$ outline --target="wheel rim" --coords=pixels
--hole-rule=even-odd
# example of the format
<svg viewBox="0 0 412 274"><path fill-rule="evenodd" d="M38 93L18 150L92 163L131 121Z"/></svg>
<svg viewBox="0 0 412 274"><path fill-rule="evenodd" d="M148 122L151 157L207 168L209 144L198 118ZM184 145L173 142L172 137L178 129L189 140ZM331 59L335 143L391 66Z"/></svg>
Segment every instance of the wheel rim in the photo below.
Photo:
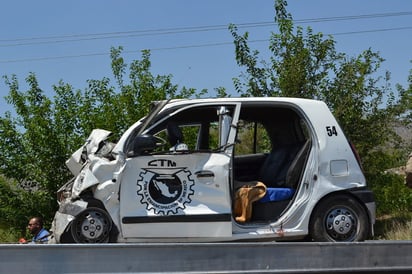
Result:
<svg viewBox="0 0 412 274"><path fill-rule="evenodd" d="M107 242L109 238L109 234L111 229L112 223L109 215L104 210L97 208L88 208L79 214L73 222L72 225L72 235L75 241L81 243L98 243Z"/></svg>
<svg viewBox="0 0 412 274"><path fill-rule="evenodd" d="M335 241L350 241L354 239L356 235L358 223L356 215L352 211L347 208L337 208L330 211L326 216L325 220L326 230L329 236Z"/></svg>

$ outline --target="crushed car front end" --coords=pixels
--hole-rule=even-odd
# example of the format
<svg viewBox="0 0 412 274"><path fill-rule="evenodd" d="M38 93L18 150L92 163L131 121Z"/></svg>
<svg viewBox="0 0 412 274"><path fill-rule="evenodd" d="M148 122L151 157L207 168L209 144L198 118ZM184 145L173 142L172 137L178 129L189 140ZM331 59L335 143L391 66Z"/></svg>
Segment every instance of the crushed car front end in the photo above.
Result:
<svg viewBox="0 0 412 274"><path fill-rule="evenodd" d="M57 200L59 208L54 217L51 230L52 232L50 243L56 243L73 242L76 232L73 227L76 217L88 210L88 208L96 208L94 212L90 213L89 219L89 223L78 224L89 231L89 236L86 242L104 242L108 240L105 234L111 231L112 224L105 219L111 218L107 213L101 213L98 209L104 209L103 201L96 198L97 193L103 200L118 199L112 196L115 194L115 184L113 175L119 165L119 157L114 158L111 153L115 144L105 141L112 134L108 131L99 129L95 129L90 135L85 144L72 155L66 163L69 170L73 173L74 177L61 187L57 193ZM106 223L110 223L108 227L104 227ZM101 187L102 183L105 187Z"/></svg>

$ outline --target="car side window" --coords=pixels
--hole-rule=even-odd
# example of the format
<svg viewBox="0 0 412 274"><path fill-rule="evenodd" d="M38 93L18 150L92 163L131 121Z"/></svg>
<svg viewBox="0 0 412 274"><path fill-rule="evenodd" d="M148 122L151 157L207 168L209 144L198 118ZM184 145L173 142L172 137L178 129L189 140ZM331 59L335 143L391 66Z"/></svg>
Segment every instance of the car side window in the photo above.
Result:
<svg viewBox="0 0 412 274"><path fill-rule="evenodd" d="M181 139L177 142L186 145L187 150L197 150L198 146L199 133L201 126L200 124L180 125L176 124L181 135ZM165 127L153 135L163 141L162 146L157 147L154 152L157 152L171 150L177 145L173 140L168 132L167 128Z"/></svg>
<svg viewBox="0 0 412 274"><path fill-rule="evenodd" d="M221 147L226 144L229 131L231 127L231 117L235 107L232 106L211 105L213 106L204 106L185 109L177 112L163 120L154 126L148 133L154 136L160 141L161 145L149 153L157 153L171 151L176 144L183 143L186 151L211 151L215 152L221 150Z"/></svg>
<svg viewBox="0 0 412 274"><path fill-rule="evenodd" d="M239 120L238 127L237 136L236 140L237 144L235 148L235 155L242 155L262 153L268 153L271 149L271 143L267 132L264 126L260 123L256 121Z"/></svg>

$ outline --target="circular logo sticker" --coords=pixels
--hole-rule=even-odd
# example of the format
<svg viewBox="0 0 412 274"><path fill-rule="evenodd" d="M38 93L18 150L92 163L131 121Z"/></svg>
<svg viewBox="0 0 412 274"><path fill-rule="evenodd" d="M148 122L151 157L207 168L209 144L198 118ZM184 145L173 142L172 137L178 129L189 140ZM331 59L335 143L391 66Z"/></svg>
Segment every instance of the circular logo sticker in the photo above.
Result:
<svg viewBox="0 0 412 274"><path fill-rule="evenodd" d="M141 203L146 204L147 210L153 210L155 214L163 215L178 214L179 209L182 210L186 208L186 204L191 202L191 197L194 193L193 189L194 181L191 177L191 172L187 170L183 169L176 169L174 173L164 174L157 173L150 170L145 170L140 173L137 183L139 188L137 193L141 198Z"/></svg>

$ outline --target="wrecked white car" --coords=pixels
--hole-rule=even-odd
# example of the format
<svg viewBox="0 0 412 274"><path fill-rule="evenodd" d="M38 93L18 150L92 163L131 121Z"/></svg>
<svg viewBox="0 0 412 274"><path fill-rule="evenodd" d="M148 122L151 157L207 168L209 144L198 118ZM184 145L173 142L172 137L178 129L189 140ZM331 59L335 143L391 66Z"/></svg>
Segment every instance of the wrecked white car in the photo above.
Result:
<svg viewBox="0 0 412 274"><path fill-rule="evenodd" d="M320 101L291 98L224 98L216 99L173 100L156 102L148 115L131 126L114 145L107 140L110 132L102 130L94 130L85 144L66 163L75 177L61 188L58 193L59 208L53 221L51 243L159 242L197 242L253 240L272 240L279 241L301 239L317 241L362 241L372 236L375 219L375 204L373 195L367 187L357 155L326 105Z"/></svg>

